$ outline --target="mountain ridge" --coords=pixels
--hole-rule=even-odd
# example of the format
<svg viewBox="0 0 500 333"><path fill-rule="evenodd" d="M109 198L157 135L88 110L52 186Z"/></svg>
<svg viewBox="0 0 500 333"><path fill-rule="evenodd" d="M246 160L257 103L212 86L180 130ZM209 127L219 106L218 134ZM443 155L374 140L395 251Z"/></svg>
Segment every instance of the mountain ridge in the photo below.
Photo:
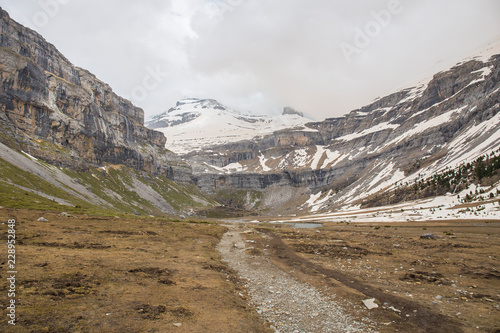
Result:
<svg viewBox="0 0 500 333"><path fill-rule="evenodd" d="M164 148L166 140L163 134L144 127L144 112L129 101L115 94L109 85L98 79L88 71L75 66L51 44L36 32L23 26L11 19L7 12L0 8L0 164L2 172L0 179L0 198L3 206L8 204L13 206L91 212L96 211L163 215L183 212L191 207L211 207L217 203L189 185L174 184L171 180L173 173L185 184L190 184L190 168L175 155Z"/></svg>
<svg viewBox="0 0 500 333"><path fill-rule="evenodd" d="M162 164L166 164L168 160L176 157L158 153L164 149L165 139L162 134L144 127L144 111L113 92L109 85L101 81L88 71L75 66L51 44L33 30L24 27L10 18L7 12L0 10L1 38L0 42L2 90L0 94L1 120L4 131L3 142L9 144L9 138L15 138L20 149L29 150L33 156L49 160L51 156L45 152L40 143L54 144L71 152L68 156L58 156L51 161L66 166L78 167L87 163L98 166L104 162L125 165L152 173L162 172ZM156 162L162 158L161 164Z"/></svg>
<svg viewBox="0 0 500 333"><path fill-rule="evenodd" d="M111 88L86 70L74 66L40 35L11 20L5 11L1 11L0 74L2 89L0 93L0 141L23 156L35 159L39 165L30 169L35 172L46 163L65 172L81 171L85 173L73 179L89 184L98 170L104 170L102 177L114 180L113 172L123 167L128 171L118 178L156 204L148 210L173 213L184 209L174 202L164 210L165 194L159 189L167 183L168 192L177 191L176 186L195 186L206 195L184 193L191 205L211 206L217 203L254 210L267 214L328 212L373 202L374 196L385 192L390 193L398 184L415 182L497 150L500 144L500 56L482 57L462 62L446 71L439 72L423 84L388 95L341 117L313 121L286 107L281 117L242 115L212 99L190 99L181 102L153 120L163 122L162 128L179 130L177 139L172 131L166 135L144 127L144 112L113 92ZM126 210L142 201L122 186L112 196L100 187L95 188L106 202L115 202L115 197L124 197ZM230 131L221 136L220 125L231 124ZM10 178L1 183L10 189L15 182ZM3 149L4 156L16 156ZM19 186L30 188L23 180ZM102 180L111 187L117 184ZM149 183L145 190L140 182ZM186 133L196 134L186 139Z"/></svg>
<svg viewBox="0 0 500 333"><path fill-rule="evenodd" d="M299 188L311 190L308 199L303 202L305 209L329 210L352 204L406 179L420 169L414 167L415 161L435 161L434 170L423 169L427 174L473 159L498 148L500 141L498 114L500 85L499 81L500 56L496 55L485 61L481 59L471 60L458 64L449 70L438 73L427 83L391 94L343 116L307 124L307 130L284 130L265 136L260 140L250 140L214 147L209 151L186 155L185 159L190 161L202 187L212 183L211 188L246 188L266 192L268 187L276 187L293 192Z"/></svg>
<svg viewBox="0 0 500 333"><path fill-rule="evenodd" d="M207 149L211 146L230 143L262 136L278 130L303 126L313 120L306 117L300 112L296 111L289 107L285 107L281 116L276 116L249 114L244 114L231 109L212 99L188 98L177 102L176 106L163 113L155 116L145 123L147 127L162 132L167 138L166 147L179 154L183 154L203 149Z"/></svg>

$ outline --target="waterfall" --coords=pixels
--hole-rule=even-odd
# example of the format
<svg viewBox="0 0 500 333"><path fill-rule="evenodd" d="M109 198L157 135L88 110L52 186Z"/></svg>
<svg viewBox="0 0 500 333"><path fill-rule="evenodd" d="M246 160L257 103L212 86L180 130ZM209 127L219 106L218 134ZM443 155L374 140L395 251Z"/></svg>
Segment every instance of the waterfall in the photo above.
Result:
<svg viewBox="0 0 500 333"><path fill-rule="evenodd" d="M125 118L126 135L126 141L129 142L130 125L129 122L128 117L125 116L124 118Z"/></svg>

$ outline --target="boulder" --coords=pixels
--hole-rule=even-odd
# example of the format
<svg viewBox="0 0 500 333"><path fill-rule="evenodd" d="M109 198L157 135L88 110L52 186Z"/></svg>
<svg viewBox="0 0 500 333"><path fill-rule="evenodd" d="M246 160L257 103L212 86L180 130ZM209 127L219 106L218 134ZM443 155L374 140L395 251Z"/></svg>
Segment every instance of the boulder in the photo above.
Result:
<svg viewBox="0 0 500 333"><path fill-rule="evenodd" d="M427 234L422 234L420 237L420 239L430 239L434 240L437 238L431 233L425 233Z"/></svg>

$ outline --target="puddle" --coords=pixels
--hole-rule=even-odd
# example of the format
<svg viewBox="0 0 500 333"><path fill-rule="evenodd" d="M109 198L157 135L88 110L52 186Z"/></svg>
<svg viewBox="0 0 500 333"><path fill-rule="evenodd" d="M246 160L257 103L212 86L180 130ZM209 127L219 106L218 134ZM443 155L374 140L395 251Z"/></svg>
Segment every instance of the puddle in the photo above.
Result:
<svg viewBox="0 0 500 333"><path fill-rule="evenodd" d="M323 224L319 223L284 223L294 228L301 229L312 229L319 228L323 226Z"/></svg>

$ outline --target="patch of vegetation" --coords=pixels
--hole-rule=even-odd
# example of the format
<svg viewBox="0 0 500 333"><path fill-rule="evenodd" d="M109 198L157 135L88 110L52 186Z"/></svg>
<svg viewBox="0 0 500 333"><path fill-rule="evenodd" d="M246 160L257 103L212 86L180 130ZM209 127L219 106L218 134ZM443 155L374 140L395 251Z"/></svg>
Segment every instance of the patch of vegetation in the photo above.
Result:
<svg viewBox="0 0 500 333"><path fill-rule="evenodd" d="M186 209L190 207L203 207L218 204L213 200L209 199L198 189L194 186L186 186L178 184L168 179L164 176L158 176L152 177L146 173L123 166L117 167L94 168L87 172L77 172L65 169L65 173L78 180L83 184L87 185L91 188L92 192L112 204L114 209L133 214L164 214L150 202L140 195L138 187L154 191L176 210Z"/></svg>
<svg viewBox="0 0 500 333"><path fill-rule="evenodd" d="M167 201L174 209L179 210L184 209L187 207L203 207L209 205L218 205L217 201L210 199L204 194L194 185L184 185L178 184L162 175L155 177L154 182L149 182L149 185ZM140 178L140 180L147 183L144 178Z"/></svg>
<svg viewBox="0 0 500 333"><path fill-rule="evenodd" d="M448 193L455 194L466 190L473 184L481 184L484 186L490 186L500 180L500 149L482 156L470 163L463 164L453 169L449 168L430 177L417 179L413 184L401 184L393 191L376 195L368 199L363 203L362 207L371 207L398 203L404 201L415 200L444 195ZM496 196L492 192L486 199L483 195L485 190L479 190L476 192L470 191L464 198L457 198L464 203L480 200L492 199ZM500 196L500 193L495 194Z"/></svg>
<svg viewBox="0 0 500 333"><path fill-rule="evenodd" d="M213 224L172 223L162 219L117 218L113 217L74 215L69 218L53 212L9 209L0 209L0 220L16 219L18 230L16 238L22 248L22 274L16 277L16 297L20 305L15 327L7 324L8 317L4 315L0 320L0 325L14 332L169 332L175 330L174 323L182 323L182 330L189 332L204 332L209 327L215 327L222 332L234 332L235 324L248 328L248 332L271 332L238 294L240 290L229 280L233 274L221 260L216 247L226 228ZM1 304L9 303L7 293L1 293L0 299ZM6 224L0 224L0 233L5 234L8 228ZM0 289L7 290L7 280L0 281ZM44 216L49 222L36 221L40 216ZM220 271L207 269L205 267L221 267ZM93 246L96 241L105 246Z"/></svg>
<svg viewBox="0 0 500 333"><path fill-rule="evenodd" d="M54 154L61 154L67 156L71 156L71 150L60 145L43 140L36 140L37 143L40 149L47 152Z"/></svg>
<svg viewBox="0 0 500 333"><path fill-rule="evenodd" d="M63 168L58 168L40 160L36 162L55 176L59 173L63 173L71 178L73 182L85 187L97 197L104 201L96 204L95 199L87 197L76 190L78 187L62 183L50 182L33 173L23 170L18 167L0 159L0 199L2 207L63 211L72 213L119 216L130 214L139 215L166 215L158 207L148 200L148 196L141 192L145 191L161 200L162 197L166 202L165 207L169 204L177 211L190 208L197 208L217 205L217 202L209 198L194 186L179 185L163 176L152 177L146 173L123 166L117 167L95 168L89 168L85 171L79 171Z"/></svg>
<svg viewBox="0 0 500 333"><path fill-rule="evenodd" d="M84 185L93 193L100 198L111 204L110 210L122 212L122 213L147 215L151 213L147 208L154 210L154 206L139 196L137 192L127 185L129 175L124 172L114 172L108 173L106 170L93 168L88 171L82 172L78 172L67 169L63 170L66 174Z"/></svg>
<svg viewBox="0 0 500 333"><path fill-rule="evenodd" d="M85 206L91 208L91 205L82 200L70 195L64 190L29 172L23 170L9 163L2 159L0 159L0 193L0 202L3 207L36 209L49 210L66 210L74 212L78 211ZM55 199L61 199L65 201L68 205L59 204Z"/></svg>
<svg viewBox="0 0 500 333"><path fill-rule="evenodd" d="M216 196L217 200L224 205L240 209L246 209L250 208L254 209L258 209L261 203L263 195L262 192L255 190L228 190L226 189L217 191Z"/></svg>

